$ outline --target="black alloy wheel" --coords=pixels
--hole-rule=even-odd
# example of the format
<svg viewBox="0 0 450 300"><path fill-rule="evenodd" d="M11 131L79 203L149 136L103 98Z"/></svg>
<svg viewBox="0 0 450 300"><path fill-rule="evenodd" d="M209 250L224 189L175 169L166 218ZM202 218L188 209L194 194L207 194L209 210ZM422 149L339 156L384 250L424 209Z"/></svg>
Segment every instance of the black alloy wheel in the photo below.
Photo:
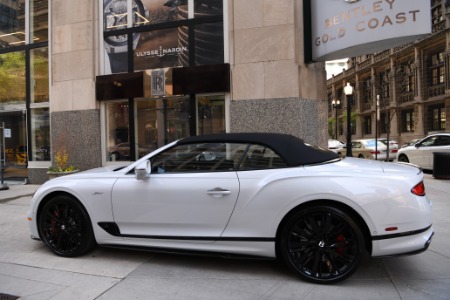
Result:
<svg viewBox="0 0 450 300"><path fill-rule="evenodd" d="M38 222L38 228L40 236L43 241L52 252L59 256L70 257L79 256L84 254L94 247L95 240L89 216L82 205L78 201L71 197L66 195L58 195L46 202L40 211Z"/></svg>
<svg viewBox="0 0 450 300"><path fill-rule="evenodd" d="M314 283L333 283L341 281L349 277L357 268L363 255L364 247L364 238L358 226L346 212L336 207L325 205L306 208L291 215L284 225L281 231L279 248L283 259L290 269L297 273L301 278Z"/></svg>

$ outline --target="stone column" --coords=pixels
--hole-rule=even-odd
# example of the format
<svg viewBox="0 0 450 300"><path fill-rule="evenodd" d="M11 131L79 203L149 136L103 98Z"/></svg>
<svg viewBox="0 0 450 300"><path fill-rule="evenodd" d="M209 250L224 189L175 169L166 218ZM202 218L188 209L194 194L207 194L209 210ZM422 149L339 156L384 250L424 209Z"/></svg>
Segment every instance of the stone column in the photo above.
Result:
<svg viewBox="0 0 450 300"><path fill-rule="evenodd" d="M231 132L252 132L256 131L288 133L303 138L306 142L323 146L327 146L327 95L325 63L308 64L304 62L303 19L303 13L302 0L254 0L250 1L230 0L229 5L235 18L230 20L230 54L232 69L232 87L230 111L231 120L230 125Z"/></svg>

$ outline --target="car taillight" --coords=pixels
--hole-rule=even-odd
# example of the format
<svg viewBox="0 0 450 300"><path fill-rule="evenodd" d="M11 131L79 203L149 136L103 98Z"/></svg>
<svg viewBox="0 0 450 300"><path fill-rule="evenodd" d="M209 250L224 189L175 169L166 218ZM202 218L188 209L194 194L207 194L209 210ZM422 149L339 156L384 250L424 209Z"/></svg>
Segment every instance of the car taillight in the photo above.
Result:
<svg viewBox="0 0 450 300"><path fill-rule="evenodd" d="M372 154L380 154L381 152L377 150L378 151L372 150L369 152Z"/></svg>
<svg viewBox="0 0 450 300"><path fill-rule="evenodd" d="M398 151L398 149L395 149L391 150L391 153L397 153Z"/></svg>
<svg viewBox="0 0 450 300"><path fill-rule="evenodd" d="M420 183L413 187L411 190L412 193L419 196L425 196L425 186L423 182L420 182Z"/></svg>

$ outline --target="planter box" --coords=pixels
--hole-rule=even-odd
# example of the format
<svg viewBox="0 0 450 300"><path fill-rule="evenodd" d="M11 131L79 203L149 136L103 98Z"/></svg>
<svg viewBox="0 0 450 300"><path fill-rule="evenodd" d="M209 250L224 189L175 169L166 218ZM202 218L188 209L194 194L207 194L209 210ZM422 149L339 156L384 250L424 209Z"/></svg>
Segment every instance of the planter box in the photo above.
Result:
<svg viewBox="0 0 450 300"><path fill-rule="evenodd" d="M72 171L62 172L58 172L48 171L47 173L49 181L51 179L52 179L63 176L73 174L79 172L79 170L76 170Z"/></svg>

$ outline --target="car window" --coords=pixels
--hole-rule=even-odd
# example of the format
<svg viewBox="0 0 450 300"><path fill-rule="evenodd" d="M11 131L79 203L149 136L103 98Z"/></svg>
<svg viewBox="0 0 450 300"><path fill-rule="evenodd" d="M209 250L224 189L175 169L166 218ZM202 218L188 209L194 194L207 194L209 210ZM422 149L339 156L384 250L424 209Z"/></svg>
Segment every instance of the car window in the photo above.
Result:
<svg viewBox="0 0 450 300"><path fill-rule="evenodd" d="M356 142L352 143L352 148L361 148L361 143L359 142Z"/></svg>
<svg viewBox="0 0 450 300"><path fill-rule="evenodd" d="M217 172L234 171L241 161L247 147L247 144L229 143L199 143L195 144L178 145L159 154L151 158L152 173L175 173L198 172Z"/></svg>
<svg viewBox="0 0 450 300"><path fill-rule="evenodd" d="M432 136L434 137L430 137L425 140L419 144L421 145L419 146L433 146L435 143L437 138L439 137L435 136Z"/></svg>
<svg viewBox="0 0 450 300"><path fill-rule="evenodd" d="M441 136L435 141L435 145L438 146L450 146L450 136Z"/></svg>
<svg viewBox="0 0 450 300"><path fill-rule="evenodd" d="M251 145L246 153L243 161L239 168L240 171L257 170L266 169L283 168L287 167L286 162L277 154L271 149L265 146L259 145Z"/></svg>

